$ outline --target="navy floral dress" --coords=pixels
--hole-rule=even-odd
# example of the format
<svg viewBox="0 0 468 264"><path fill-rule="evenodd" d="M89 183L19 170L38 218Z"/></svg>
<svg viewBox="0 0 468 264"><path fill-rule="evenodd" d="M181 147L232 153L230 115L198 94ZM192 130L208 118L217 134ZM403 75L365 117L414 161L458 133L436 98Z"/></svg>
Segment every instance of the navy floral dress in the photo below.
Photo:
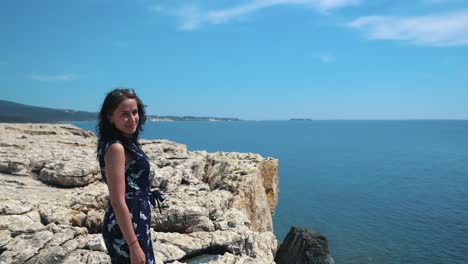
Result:
<svg viewBox="0 0 468 264"><path fill-rule="evenodd" d="M146 264L155 264L155 260L152 245L150 228L151 220L151 209L150 194L151 181L149 160L147 156L135 143L114 140L109 142L103 142L99 148L98 155L101 172L104 181L107 183L107 179L105 170L104 155L107 149L111 144L118 143L122 144L127 152L132 153L133 159L125 164L125 199L132 219L133 227L139 243L146 257ZM113 209L109 200L102 223L101 230L105 243L107 249L113 263L130 263L130 258L129 249L117 222Z"/></svg>

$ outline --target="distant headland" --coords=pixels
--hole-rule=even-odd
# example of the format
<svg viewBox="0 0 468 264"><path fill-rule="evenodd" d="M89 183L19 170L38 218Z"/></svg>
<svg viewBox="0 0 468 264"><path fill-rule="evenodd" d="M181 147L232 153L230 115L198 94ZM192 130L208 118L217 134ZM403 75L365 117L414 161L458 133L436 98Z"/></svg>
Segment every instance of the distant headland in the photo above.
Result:
<svg viewBox="0 0 468 264"><path fill-rule="evenodd" d="M175 121L242 121L241 119L235 118L229 118L209 117L205 117L185 116L180 117L176 116L160 116L150 115L149 114L148 119L153 122L162 122L166 121L170 122Z"/></svg>
<svg viewBox="0 0 468 264"><path fill-rule="evenodd" d="M55 123L88 121L89 122L95 122L98 116L98 112L90 112L66 109L57 109L44 107L32 106L4 100L0 100L0 122L7 123ZM177 117L179 116L164 116L148 115L148 120L154 122L162 122L166 121L170 122L177 121L243 121L238 118L202 117L188 116Z"/></svg>
<svg viewBox="0 0 468 264"><path fill-rule="evenodd" d="M309 118L293 118L289 119L289 121L313 121L313 119Z"/></svg>

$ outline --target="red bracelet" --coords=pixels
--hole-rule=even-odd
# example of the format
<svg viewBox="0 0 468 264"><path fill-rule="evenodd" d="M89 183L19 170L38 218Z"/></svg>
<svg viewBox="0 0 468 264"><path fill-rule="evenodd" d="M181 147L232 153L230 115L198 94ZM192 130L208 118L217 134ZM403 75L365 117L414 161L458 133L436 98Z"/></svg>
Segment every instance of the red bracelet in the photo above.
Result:
<svg viewBox="0 0 468 264"><path fill-rule="evenodd" d="M128 248L129 248L134 244L139 241L137 240L137 238L136 240L129 244L128 243Z"/></svg>

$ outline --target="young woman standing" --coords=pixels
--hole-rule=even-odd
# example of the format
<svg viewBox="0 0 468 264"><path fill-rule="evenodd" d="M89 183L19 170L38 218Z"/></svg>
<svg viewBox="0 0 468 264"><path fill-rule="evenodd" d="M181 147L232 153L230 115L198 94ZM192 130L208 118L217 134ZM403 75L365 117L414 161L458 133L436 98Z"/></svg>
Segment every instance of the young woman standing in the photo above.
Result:
<svg viewBox="0 0 468 264"><path fill-rule="evenodd" d="M150 230L151 219L150 186L151 188L150 167L148 157L142 150L138 141L139 134L143 129L146 118L145 107L133 89L115 89L107 94L101 108L97 127L98 137L97 155L99 162L102 176L108 187L109 193L109 201L102 224L101 231L112 263L151 264L155 263Z"/></svg>

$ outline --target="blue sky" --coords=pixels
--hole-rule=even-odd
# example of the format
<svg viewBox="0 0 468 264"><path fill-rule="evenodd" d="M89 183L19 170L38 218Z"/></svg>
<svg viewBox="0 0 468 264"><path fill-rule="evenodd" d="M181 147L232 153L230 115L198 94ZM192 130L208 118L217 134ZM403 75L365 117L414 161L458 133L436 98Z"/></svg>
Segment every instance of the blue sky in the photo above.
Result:
<svg viewBox="0 0 468 264"><path fill-rule="evenodd" d="M244 0L183 1L173 0L152 1L146 0L120 1L100 0L50 1L3 0L0 4L0 75L1 99L32 105L91 111L98 111L106 92L117 86L133 87L142 98L150 114L160 115L236 117L249 120L268 120L298 118L329 119L468 119L468 0L416 0L412 1L360 0Z"/></svg>

